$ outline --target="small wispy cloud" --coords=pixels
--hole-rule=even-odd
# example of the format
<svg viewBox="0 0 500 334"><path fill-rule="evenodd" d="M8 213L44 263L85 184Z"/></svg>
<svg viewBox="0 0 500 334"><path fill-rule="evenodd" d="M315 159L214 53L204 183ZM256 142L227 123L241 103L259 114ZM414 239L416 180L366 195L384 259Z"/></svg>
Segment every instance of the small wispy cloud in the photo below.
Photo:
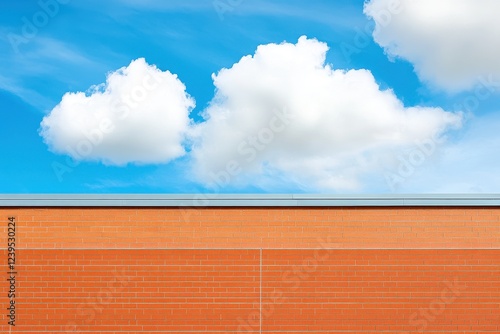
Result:
<svg viewBox="0 0 500 334"><path fill-rule="evenodd" d="M104 70L103 66L75 46L53 38L39 36L26 45L22 47L19 52L15 52L8 44L4 37L2 42L6 47L4 52L0 54L0 62L4 65L0 77L0 88L13 94L20 98L26 103L44 111L52 107L56 101L52 100L33 86L34 83L47 78L53 78L53 86L56 83L68 83L77 81L74 70L78 68L78 72L83 69Z"/></svg>

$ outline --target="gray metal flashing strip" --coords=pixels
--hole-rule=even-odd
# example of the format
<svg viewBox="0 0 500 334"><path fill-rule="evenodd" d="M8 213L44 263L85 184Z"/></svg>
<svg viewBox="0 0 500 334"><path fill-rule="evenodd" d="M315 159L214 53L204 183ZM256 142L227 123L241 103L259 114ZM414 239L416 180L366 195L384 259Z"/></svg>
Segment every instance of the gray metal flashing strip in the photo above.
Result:
<svg viewBox="0 0 500 334"><path fill-rule="evenodd" d="M217 194L177 195L91 195L71 195L0 195L0 207L430 207L500 207L500 194L478 195L286 195L270 195L264 194L252 195L248 194L242 195Z"/></svg>

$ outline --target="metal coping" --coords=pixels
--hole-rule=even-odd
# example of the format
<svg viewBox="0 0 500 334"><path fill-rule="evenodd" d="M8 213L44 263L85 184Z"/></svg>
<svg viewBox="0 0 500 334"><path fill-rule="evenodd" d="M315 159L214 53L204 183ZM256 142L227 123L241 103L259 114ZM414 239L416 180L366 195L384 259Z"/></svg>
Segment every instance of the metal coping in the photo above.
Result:
<svg viewBox="0 0 500 334"><path fill-rule="evenodd" d="M133 194L128 195L74 194L48 195L5 195L0 195L0 207L148 207L277 207L427 207L500 207L500 194L456 195L338 195L286 194L281 195L259 194L203 194L181 195Z"/></svg>

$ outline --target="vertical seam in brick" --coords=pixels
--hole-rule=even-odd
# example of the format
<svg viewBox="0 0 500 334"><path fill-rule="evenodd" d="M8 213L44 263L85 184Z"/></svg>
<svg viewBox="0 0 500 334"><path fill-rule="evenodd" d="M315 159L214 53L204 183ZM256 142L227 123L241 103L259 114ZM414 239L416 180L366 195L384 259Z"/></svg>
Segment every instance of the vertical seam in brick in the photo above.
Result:
<svg viewBox="0 0 500 334"><path fill-rule="evenodd" d="M260 280L259 303L259 311L260 317L259 315L260 323L260 334L262 334L262 247L260 250L260 277L259 282Z"/></svg>

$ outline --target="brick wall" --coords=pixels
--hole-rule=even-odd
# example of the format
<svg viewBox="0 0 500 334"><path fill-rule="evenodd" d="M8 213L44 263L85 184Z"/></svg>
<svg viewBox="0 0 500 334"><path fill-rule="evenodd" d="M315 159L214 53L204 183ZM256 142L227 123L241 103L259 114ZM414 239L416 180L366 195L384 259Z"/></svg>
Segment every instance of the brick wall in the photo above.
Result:
<svg viewBox="0 0 500 334"><path fill-rule="evenodd" d="M16 327L7 326L8 281L0 285L1 324L0 332L39 333L390 333L500 333L500 208L399 208L214 208L210 209L154 208L52 208L40 209L0 208L0 216L4 222L0 229L1 266L7 269L7 216L17 216L17 262Z"/></svg>

